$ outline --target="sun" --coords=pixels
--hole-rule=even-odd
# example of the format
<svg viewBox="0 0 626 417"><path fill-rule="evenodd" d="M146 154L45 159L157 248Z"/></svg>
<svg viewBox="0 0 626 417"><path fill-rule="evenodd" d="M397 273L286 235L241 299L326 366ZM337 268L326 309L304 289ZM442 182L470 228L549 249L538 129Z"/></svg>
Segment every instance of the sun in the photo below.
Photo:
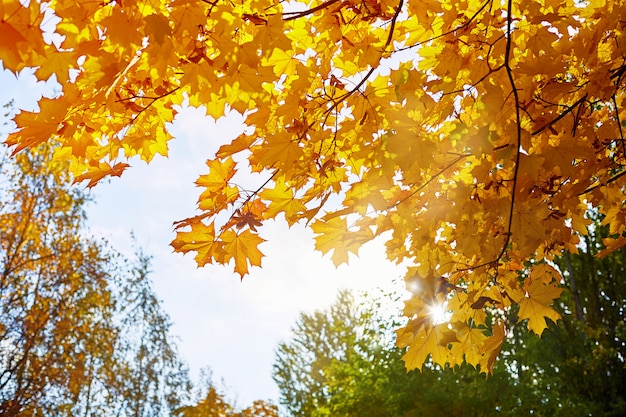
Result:
<svg viewBox="0 0 626 417"><path fill-rule="evenodd" d="M439 303L429 306L428 309L429 315L434 325L440 324L449 321L450 315L446 310L446 303Z"/></svg>

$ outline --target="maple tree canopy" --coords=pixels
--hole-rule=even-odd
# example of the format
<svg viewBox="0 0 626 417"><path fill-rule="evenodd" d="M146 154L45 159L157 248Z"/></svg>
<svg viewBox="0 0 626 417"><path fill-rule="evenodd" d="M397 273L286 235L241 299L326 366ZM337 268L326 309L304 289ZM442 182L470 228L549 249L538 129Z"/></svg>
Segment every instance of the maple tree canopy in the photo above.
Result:
<svg viewBox="0 0 626 417"><path fill-rule="evenodd" d="M155 154L167 155L168 123L174 119L176 105L204 106L215 119L230 110L242 113L249 130L207 157L208 173L198 177L200 214L176 223L175 251L195 253L198 266L210 263L231 264L242 277L261 263L262 223L282 215L289 224L306 221L316 234L316 249L331 253L335 264L345 263L361 245L379 236L385 240L389 260L408 263L406 279L411 294L404 311L409 323L397 332L399 346L409 346L405 359L408 368L420 368L430 354L435 363L455 365L465 361L489 372L507 332L506 311L519 304L519 318L538 334L559 315L549 306L559 294L560 273L548 261L563 250L577 251L578 233L586 233L586 212L592 208L604 215L613 237L605 242L608 251L626 244L623 173L626 160L624 95L626 64L626 1L597 0L312 0L308 1L242 0L53 1L49 2L6 0L0 3L0 54L4 67L14 72L33 66L39 79L54 77L62 86L60 97L40 100L38 112L21 112L14 119L19 129L6 139L16 152L48 140L57 144L56 158L71 160L72 175L91 186L108 175L121 175L128 158L137 156L149 162ZM257 189L242 189L236 178L250 168L260 179ZM449 312L449 322L436 322L428 312L442 302Z"/></svg>

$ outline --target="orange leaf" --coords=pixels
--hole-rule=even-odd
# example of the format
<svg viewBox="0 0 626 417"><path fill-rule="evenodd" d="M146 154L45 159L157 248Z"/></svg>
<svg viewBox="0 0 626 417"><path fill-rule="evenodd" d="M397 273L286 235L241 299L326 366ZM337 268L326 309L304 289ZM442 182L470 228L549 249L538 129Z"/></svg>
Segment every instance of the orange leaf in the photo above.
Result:
<svg viewBox="0 0 626 417"><path fill-rule="evenodd" d="M213 223L207 225L199 221L195 222L191 222L191 231L177 232L176 237L170 244L174 249L175 252L179 252L186 253L192 251L197 252L195 259L198 265L201 266L211 263L216 255L215 229Z"/></svg>
<svg viewBox="0 0 626 417"><path fill-rule="evenodd" d="M165 16L158 14L152 14L144 18L146 25L145 30L147 34L159 44L161 44L164 42L165 38L171 35L171 29L169 25L169 20Z"/></svg>
<svg viewBox="0 0 626 417"><path fill-rule="evenodd" d="M113 166L109 164L104 162L100 162L98 166L92 167L85 173L76 177L73 183L83 182L81 181L90 180L86 187L91 188L96 185L99 181L108 176L121 176L124 170L131 165L124 163L118 163Z"/></svg>
<svg viewBox="0 0 626 417"><path fill-rule="evenodd" d="M214 159L206 161L209 168L209 173L201 176L196 181L196 185L206 188L213 191L220 190L224 188L237 171L235 168L235 161L230 157L225 160Z"/></svg>
<svg viewBox="0 0 626 417"><path fill-rule="evenodd" d="M26 40L18 30L13 27L10 23L0 19L0 37L3 41L0 44L0 59L3 63L4 67L12 70L16 69L21 61L21 58L16 45L20 43L26 42Z"/></svg>
<svg viewBox="0 0 626 417"><path fill-rule="evenodd" d="M598 252L597 257L602 258L615 251L625 246L626 246L626 237L622 236L617 237L619 238L604 238L603 241L605 248Z"/></svg>
<svg viewBox="0 0 626 417"><path fill-rule="evenodd" d="M15 118L15 122L20 128L17 132L11 133L7 139L7 143L11 146L16 146L13 152L15 153L27 147L33 147L43 142L48 140L60 130L67 111L61 100L57 99L42 98L39 102L40 112L21 111Z"/></svg>
<svg viewBox="0 0 626 417"><path fill-rule="evenodd" d="M54 73L59 83L64 84L68 82L69 78L69 70L76 67L77 62L75 53L68 51L58 51L54 45L48 45L45 47L46 55L37 60L33 61L33 65L39 65L39 67L35 73L39 79L46 80Z"/></svg>

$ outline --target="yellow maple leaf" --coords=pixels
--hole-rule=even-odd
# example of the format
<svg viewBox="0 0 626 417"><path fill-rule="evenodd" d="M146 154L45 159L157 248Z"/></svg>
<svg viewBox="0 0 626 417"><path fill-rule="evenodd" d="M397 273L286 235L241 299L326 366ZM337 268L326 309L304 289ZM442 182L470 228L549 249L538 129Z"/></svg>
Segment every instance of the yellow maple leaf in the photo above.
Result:
<svg viewBox="0 0 626 417"><path fill-rule="evenodd" d="M479 349L481 354L481 359L479 363L481 366L481 370L488 374L492 373L496 359L499 354L506 337L505 324L500 322L493 325L492 328L492 335L487 338L482 344Z"/></svg>
<svg viewBox="0 0 626 417"><path fill-rule="evenodd" d="M450 350L448 345L454 342L458 342L455 332L448 328L448 323L442 323L431 327L422 328L414 337L408 347L408 349L403 358L405 365L408 370L417 369L421 371L424 363L430 354L434 362L443 366L449 360Z"/></svg>
<svg viewBox="0 0 626 417"><path fill-rule="evenodd" d="M551 213L549 207L544 204L539 204L532 202L521 202L514 205L514 216L512 220L512 238L520 250L530 253L534 252L550 232L545 225Z"/></svg>
<svg viewBox="0 0 626 417"><path fill-rule="evenodd" d="M255 155L250 157L251 164L266 167L276 168L284 171L292 169L297 161L303 157L303 150L298 141L289 133L285 131L278 134L266 137L266 142L256 148Z"/></svg>
<svg viewBox="0 0 626 417"><path fill-rule="evenodd" d="M279 213L283 212L288 223L291 225L298 219L298 214L302 213L306 210L306 206L298 199L294 198L293 188L288 186L282 179L277 181L273 189L264 189L259 195L262 199L270 202L263 214L264 219L274 218Z"/></svg>
<svg viewBox="0 0 626 417"><path fill-rule="evenodd" d="M55 74L59 83L64 84L69 81L70 69L77 67L77 57L72 51L59 51L54 45L45 45L46 55L41 57L40 61L34 59L33 64L39 66L35 74L41 79L47 80L52 74Z"/></svg>
<svg viewBox="0 0 626 417"><path fill-rule="evenodd" d="M223 189L227 186L230 179L234 176L237 171L235 168L235 163L233 159L229 157L224 160L216 159L208 160L206 163L209 168L209 173L201 176L196 181L196 185L206 188L211 191L218 191Z"/></svg>
<svg viewBox="0 0 626 417"><path fill-rule="evenodd" d="M298 62L294 55L293 51L288 51L282 50L278 48L274 48L270 56L267 61L267 66L272 66L275 74L279 76L284 74L290 76L294 74Z"/></svg>
<svg viewBox="0 0 626 417"><path fill-rule="evenodd" d="M176 237L170 244L176 252L186 253L192 251L196 252L195 260L200 267L212 262L216 255L215 250L215 228L213 223L207 224L199 221L190 221L191 231L177 231Z"/></svg>
<svg viewBox="0 0 626 417"><path fill-rule="evenodd" d="M230 181L237 171L235 168L236 165L233 159L229 157L223 160L219 159L208 160L207 165L209 168L209 174L201 175L196 181L196 185L200 187L205 187L198 199L198 208L205 211L214 212L221 210L229 204L234 203L239 196L239 190L236 185L231 185Z"/></svg>
<svg viewBox="0 0 626 417"><path fill-rule="evenodd" d="M249 266L261 266L261 260L263 256L262 252L258 249L258 245L266 241L257 234L252 233L248 228L238 234L232 230L225 231L221 236L222 247L224 251L224 263L228 263L233 258L235 263L234 271L238 273L242 279L244 275L249 274Z"/></svg>
<svg viewBox="0 0 626 417"><path fill-rule="evenodd" d="M346 218L336 217L326 221L318 220L311 225L313 232L319 235L315 237L316 243L315 248L325 254L333 249L332 260L336 267L344 263L348 263L350 251L357 256L358 251L362 244L372 239L373 233L368 229L362 229L354 232L348 230Z"/></svg>
<svg viewBox="0 0 626 417"><path fill-rule="evenodd" d="M540 279L532 279L532 271L531 276L525 285L526 297L520 301L519 320L528 319L528 328L540 336L547 327L546 317L555 322L560 318L560 314L550 307L553 301L560 296L563 289L558 287L555 282L550 283L546 283L543 275L539 275Z"/></svg>
<svg viewBox="0 0 626 417"><path fill-rule="evenodd" d="M465 323L456 323L457 327L456 332L459 343L453 344L451 351L455 358L465 358L467 363L475 367L479 365L483 357L483 356L479 349L483 344L487 337L482 329L468 327Z"/></svg>
<svg viewBox="0 0 626 417"><path fill-rule="evenodd" d="M554 281L559 282L561 278L561 274L551 265L545 262L540 262L542 263L535 264L531 269L529 278L531 282L537 281L541 281L545 284L549 284Z"/></svg>

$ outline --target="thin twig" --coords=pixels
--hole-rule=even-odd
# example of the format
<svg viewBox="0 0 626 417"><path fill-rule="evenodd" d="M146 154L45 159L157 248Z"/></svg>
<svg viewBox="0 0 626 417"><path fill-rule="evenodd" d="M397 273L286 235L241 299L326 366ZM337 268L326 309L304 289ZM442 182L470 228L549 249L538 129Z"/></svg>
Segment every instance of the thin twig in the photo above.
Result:
<svg viewBox="0 0 626 417"><path fill-rule="evenodd" d="M624 141L624 136L622 128L621 121L619 115L619 108L616 101L615 94L613 94L612 97L613 105L614 103L616 121L617 123L620 135L621 142L622 148L622 158L626 158L626 145Z"/></svg>
<svg viewBox="0 0 626 417"><path fill-rule="evenodd" d="M583 96L574 103L566 108L566 110L564 111L555 118L540 128L530 133L534 136L540 133L560 120L568 114L573 111L573 109L582 104L587 98L587 94L586 92L584 96Z"/></svg>
<svg viewBox="0 0 626 417"><path fill-rule="evenodd" d="M414 48L429 42L433 41L451 34L468 26L482 11L486 6L492 2L492 0L487 0L476 12L476 13L469 18L466 22L448 31L441 34L405 47L395 50L395 52L398 52Z"/></svg>
<svg viewBox="0 0 626 417"><path fill-rule="evenodd" d="M396 207L406 201L429 185L432 181L436 179L447 170L454 166L459 162L472 154L461 154L460 156L449 163L449 164L442 168L429 179L414 190L408 195L391 205L386 209L388 210Z"/></svg>
<svg viewBox="0 0 626 417"><path fill-rule="evenodd" d="M625 170L611 177L606 181L603 183L599 183L595 185L590 187L578 194L578 196L580 196L588 193L594 190L603 186L605 186L615 181L625 175L626 175L626 170Z"/></svg>

